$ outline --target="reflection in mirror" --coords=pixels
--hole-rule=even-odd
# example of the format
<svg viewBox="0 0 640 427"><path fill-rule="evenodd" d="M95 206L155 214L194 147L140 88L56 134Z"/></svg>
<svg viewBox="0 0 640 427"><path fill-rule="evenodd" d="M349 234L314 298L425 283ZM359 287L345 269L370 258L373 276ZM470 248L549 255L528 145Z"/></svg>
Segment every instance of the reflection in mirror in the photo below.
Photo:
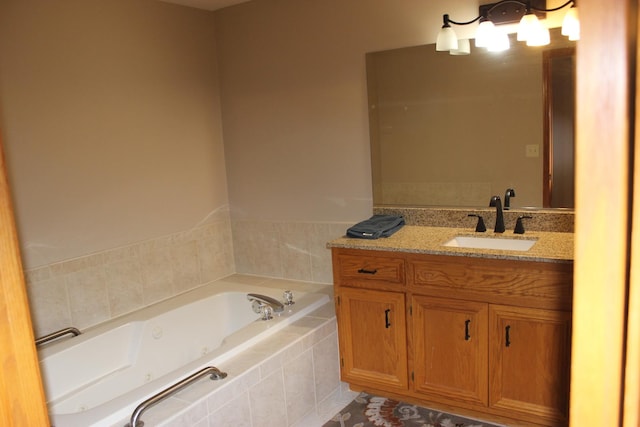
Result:
<svg viewBox="0 0 640 427"><path fill-rule="evenodd" d="M575 48L569 47L550 50L545 51L543 59L544 65L545 112L544 121L544 160L543 187L544 207L574 207L574 144L575 88Z"/></svg>
<svg viewBox="0 0 640 427"><path fill-rule="evenodd" d="M436 52L434 45L417 46L366 54L374 205L486 207L492 195L502 195L507 188L514 188L517 196L511 200L511 207L573 207L573 182L563 193L563 198L555 201L564 174L563 165L545 166L545 160L559 160L555 152L559 146L570 147L561 163L571 165L568 176L573 176L573 112L565 109L573 104L573 91L562 91L562 85L574 86L572 82L561 82L548 91L543 88L552 84L544 79L556 73L544 73L544 52L576 45L559 34L560 29L553 29L551 45L535 48L516 42L513 34L510 50L498 53L473 48L469 56L453 56L445 52ZM548 132L558 131L560 122L567 122L562 127L572 132L557 132L545 137ZM571 102L558 106L565 97L571 97ZM544 119L551 110L559 115ZM555 67L556 61L551 59L547 65ZM552 109L545 103L553 103Z"/></svg>

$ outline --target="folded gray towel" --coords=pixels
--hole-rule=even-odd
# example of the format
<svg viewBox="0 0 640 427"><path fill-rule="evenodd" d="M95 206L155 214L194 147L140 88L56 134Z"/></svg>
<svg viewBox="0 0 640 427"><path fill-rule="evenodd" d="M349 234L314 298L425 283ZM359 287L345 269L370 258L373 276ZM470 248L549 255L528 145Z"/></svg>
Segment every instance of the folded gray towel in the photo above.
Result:
<svg viewBox="0 0 640 427"><path fill-rule="evenodd" d="M389 237L401 228L405 223L405 222L402 216L389 215L374 215L370 218L360 222L347 229L347 237L370 239L377 239L381 237Z"/></svg>

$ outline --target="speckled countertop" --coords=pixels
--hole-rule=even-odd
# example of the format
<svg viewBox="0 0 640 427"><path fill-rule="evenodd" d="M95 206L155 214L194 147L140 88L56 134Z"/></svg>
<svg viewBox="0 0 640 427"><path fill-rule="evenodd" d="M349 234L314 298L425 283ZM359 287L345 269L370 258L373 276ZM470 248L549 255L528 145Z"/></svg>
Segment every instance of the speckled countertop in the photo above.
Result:
<svg viewBox="0 0 640 427"><path fill-rule="evenodd" d="M476 233L474 228L433 227L427 226L406 225L392 236L373 240L342 237L327 243L328 248L345 248L404 252L459 256L550 262L573 262L573 233L567 232L527 231L523 236L507 232L500 234L489 230L483 233ZM470 236L496 238L525 239L537 239L536 243L527 251L464 248L443 246L443 244L456 236Z"/></svg>

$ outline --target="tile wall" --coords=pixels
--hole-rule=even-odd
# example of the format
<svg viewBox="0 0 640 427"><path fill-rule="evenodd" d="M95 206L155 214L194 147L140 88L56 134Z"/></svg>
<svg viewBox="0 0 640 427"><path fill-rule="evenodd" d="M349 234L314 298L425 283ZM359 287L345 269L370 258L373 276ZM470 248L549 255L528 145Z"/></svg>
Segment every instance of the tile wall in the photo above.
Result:
<svg viewBox="0 0 640 427"><path fill-rule="evenodd" d="M327 242L344 235L347 229L352 223L277 222L273 221L242 220L233 220L232 224L234 243L234 255L237 273L250 274L319 283L333 284L331 261L331 252L326 246Z"/></svg>
<svg viewBox="0 0 640 427"><path fill-rule="evenodd" d="M74 259L27 270L25 274L36 338L69 326L83 329L149 305L234 273L280 278L327 284L332 284L331 254L325 243L344 234L349 223L278 222L241 220L232 221L228 218L218 219L186 231Z"/></svg>
<svg viewBox="0 0 640 427"><path fill-rule="evenodd" d="M227 276L235 272L230 219L217 219L186 231L118 248L24 271L36 337L70 326L82 329L149 305L194 288L213 280Z"/></svg>

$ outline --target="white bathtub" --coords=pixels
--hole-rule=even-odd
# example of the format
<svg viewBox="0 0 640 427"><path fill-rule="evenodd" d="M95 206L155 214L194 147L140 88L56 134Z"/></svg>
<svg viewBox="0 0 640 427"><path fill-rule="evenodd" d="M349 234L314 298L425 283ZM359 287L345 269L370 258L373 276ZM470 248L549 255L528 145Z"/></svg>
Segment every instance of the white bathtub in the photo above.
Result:
<svg viewBox="0 0 640 427"><path fill-rule="evenodd" d="M82 335L45 346L39 350L41 368L52 426L67 427L111 426L129 417L139 403L205 366L215 366L224 372L224 363L239 353L328 302L328 294L294 292L295 305L285 307L285 312L269 321L261 321L245 296L249 293L263 294L281 300L284 289L240 284L221 280L155 305L111 321L86 331Z"/></svg>

